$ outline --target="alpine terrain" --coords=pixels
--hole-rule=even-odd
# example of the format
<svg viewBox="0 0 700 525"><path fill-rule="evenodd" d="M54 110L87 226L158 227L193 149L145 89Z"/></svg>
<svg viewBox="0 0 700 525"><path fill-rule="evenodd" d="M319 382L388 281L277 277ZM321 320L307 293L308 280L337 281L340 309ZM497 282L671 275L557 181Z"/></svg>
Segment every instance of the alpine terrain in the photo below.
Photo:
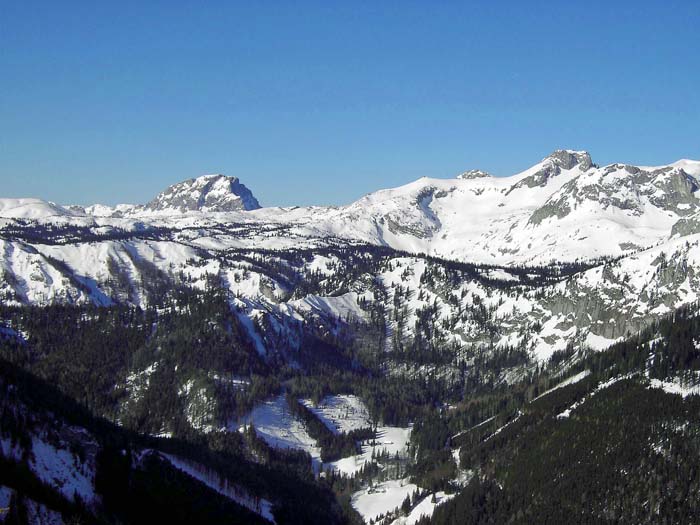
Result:
<svg viewBox="0 0 700 525"><path fill-rule="evenodd" d="M342 207L261 207L251 190L235 177L208 175L174 184L145 204L76 206L33 198L0 199L0 507L0 523L25 523L458 524L469 523L700 523L700 161L682 160L665 166L597 165L586 151L557 150L531 167L510 177L496 177L474 168L451 179L422 178L401 187L377 191Z"/></svg>

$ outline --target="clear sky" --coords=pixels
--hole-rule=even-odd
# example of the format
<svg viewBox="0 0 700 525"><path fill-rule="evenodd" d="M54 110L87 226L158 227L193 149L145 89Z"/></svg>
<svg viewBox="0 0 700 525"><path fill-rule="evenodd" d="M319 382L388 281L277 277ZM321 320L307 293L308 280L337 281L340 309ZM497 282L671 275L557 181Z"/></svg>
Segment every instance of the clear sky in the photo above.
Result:
<svg viewBox="0 0 700 525"><path fill-rule="evenodd" d="M682 158L700 158L700 1L470 2L414 1L233 2L125 1L104 2L0 1L0 197L34 196L63 203L145 202L169 184L210 172L238 176L264 205L343 204L377 189L399 185L423 176L448 177L474 167L504 176L525 169L556 148L587 149L596 163L662 164Z"/></svg>

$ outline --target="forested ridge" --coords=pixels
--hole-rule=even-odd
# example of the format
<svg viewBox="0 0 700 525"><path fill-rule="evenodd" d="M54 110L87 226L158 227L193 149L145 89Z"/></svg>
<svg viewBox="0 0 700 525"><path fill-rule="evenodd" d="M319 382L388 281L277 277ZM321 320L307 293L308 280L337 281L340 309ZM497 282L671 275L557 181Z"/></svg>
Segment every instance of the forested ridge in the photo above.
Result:
<svg viewBox="0 0 700 525"><path fill-rule="evenodd" d="M700 384L700 351L697 343L700 330L696 304L663 319L631 340L617 344L607 351L592 354L579 360L562 376L542 375L520 391L519 400L494 413L494 420L488 421L477 398L474 408L448 418L447 431L437 436L437 442L460 426L466 429L447 438L459 452L460 467L473 474L469 482L452 500L437 508L432 518L422 520L421 524L505 523L693 523L700 520L700 396L696 395L681 396L650 387L651 381L673 378L690 390ZM556 383L577 373L587 375L575 383L551 390ZM435 426L427 426L425 434L435 435ZM475 418L468 417L475 411L482 414Z"/></svg>

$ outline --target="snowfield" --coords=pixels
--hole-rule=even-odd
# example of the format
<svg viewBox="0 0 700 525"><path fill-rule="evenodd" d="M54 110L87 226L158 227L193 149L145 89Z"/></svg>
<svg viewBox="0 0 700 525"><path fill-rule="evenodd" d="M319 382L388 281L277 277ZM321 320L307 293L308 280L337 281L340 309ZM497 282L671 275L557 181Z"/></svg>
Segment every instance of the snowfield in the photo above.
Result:
<svg viewBox="0 0 700 525"><path fill-rule="evenodd" d="M394 510L400 506L407 495L411 494L418 488L416 485L409 483L407 479L401 480L391 480L378 484L373 487L358 492L353 495L351 502L352 506L359 512L367 523L372 519L376 520L378 516Z"/></svg>
<svg viewBox="0 0 700 525"><path fill-rule="evenodd" d="M323 245L329 239L368 243L453 259L496 264L544 264L553 260L564 261L630 254L639 249L651 247L668 238L675 223L700 209L696 197L699 161L682 160L667 166L641 167L619 164L596 167L587 152L559 149L527 169L510 177L462 176L452 179L422 178L400 187L376 191L344 207L259 208L256 198L235 177L205 176L176 184L162 192L146 206L122 205L114 208L98 205L83 208L62 206L37 199L0 199L0 217L71 221L98 226L118 226L129 230L138 225L193 227L203 228L192 240L201 246L222 249L236 247L289 249L294 247ZM205 234L208 226L227 224L232 235L218 231ZM319 260L311 267L325 274L331 261Z"/></svg>
<svg viewBox="0 0 700 525"><path fill-rule="evenodd" d="M405 457L406 455L411 433L411 427L398 427L381 426L377 428L376 441L363 441L361 454L341 459L324 465L324 468L331 468L343 474L352 475L357 472L367 463L371 463L373 454L377 455L386 453L392 456L398 453L400 457Z"/></svg>
<svg viewBox="0 0 700 525"><path fill-rule="evenodd" d="M304 450L311 455L315 471L332 470L348 475L352 475L357 472L367 463L371 463L373 455L384 454L406 456L411 433L411 427L378 426L375 440L364 441L361 445L362 453L326 463L321 462L321 450L317 443L308 433L303 423L290 413L284 396L280 395L259 405L239 423L232 423L228 426L243 431L247 425L253 425L258 435L269 445L276 448ZM332 432L339 433L372 426L367 409L358 397L350 395L327 396L317 408L310 400L303 401Z"/></svg>
<svg viewBox="0 0 700 525"><path fill-rule="evenodd" d="M36 436L32 438L32 450L33 458L30 462L32 471L43 481L49 485L59 487L60 492L70 501L74 501L77 495L83 501L89 504L95 500L96 496L94 489L95 466L83 463L69 450L56 448Z"/></svg>
<svg viewBox="0 0 700 525"><path fill-rule="evenodd" d="M373 426L368 412L364 404L360 399L352 395L339 395L335 396L326 396L317 407L309 400L303 400L304 405L308 407L333 433L338 434Z"/></svg>
<svg viewBox="0 0 700 525"><path fill-rule="evenodd" d="M316 470L320 469L321 461L321 449L317 445L315 441L307 432L302 422L295 418L290 412L284 395L280 395L259 405L247 416L243 420L243 426L238 429L242 430L247 425L253 425L257 433L266 443L272 447L283 449L296 449L308 452L311 456Z"/></svg>

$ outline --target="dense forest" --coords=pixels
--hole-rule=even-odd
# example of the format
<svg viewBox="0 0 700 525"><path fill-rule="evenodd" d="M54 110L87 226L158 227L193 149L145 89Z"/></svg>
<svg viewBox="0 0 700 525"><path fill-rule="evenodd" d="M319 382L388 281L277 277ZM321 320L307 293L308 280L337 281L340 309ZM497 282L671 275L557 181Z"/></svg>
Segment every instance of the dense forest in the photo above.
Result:
<svg viewBox="0 0 700 525"><path fill-rule="evenodd" d="M699 319L696 305L677 311L634 338L576 361L564 374L570 377L585 375L582 380L550 390L565 378L555 373L567 356L556 356L545 370L538 373L530 382L505 394L500 411L485 410L479 396L469 402L473 405L448 417L442 433L432 424L413 436L429 447L431 438L437 446L445 436L459 452L459 467L473 473L469 482L452 500L437 508L432 518L422 520L421 524L506 523L689 523L700 520L700 463L700 395L684 397L649 387L649 380L675 378L688 388L700 385Z"/></svg>

